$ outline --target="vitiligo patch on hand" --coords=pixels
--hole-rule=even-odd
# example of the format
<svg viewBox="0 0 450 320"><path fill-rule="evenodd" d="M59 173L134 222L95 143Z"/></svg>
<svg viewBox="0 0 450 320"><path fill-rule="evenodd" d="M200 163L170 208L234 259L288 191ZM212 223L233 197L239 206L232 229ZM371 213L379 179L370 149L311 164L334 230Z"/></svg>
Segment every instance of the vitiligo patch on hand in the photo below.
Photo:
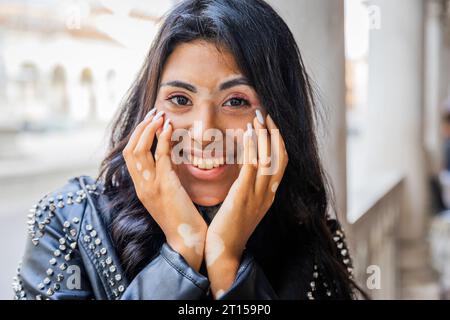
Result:
<svg viewBox="0 0 450 320"><path fill-rule="evenodd" d="M150 178L150 172L148 170L144 170L143 174L143 178L146 180L149 180Z"/></svg>
<svg viewBox="0 0 450 320"><path fill-rule="evenodd" d="M275 193L278 187L279 183L280 182L274 182L271 187L271 191L274 193Z"/></svg>
<svg viewBox="0 0 450 320"><path fill-rule="evenodd" d="M139 162L137 162L136 165L137 170L140 171L142 170L142 164Z"/></svg>
<svg viewBox="0 0 450 320"><path fill-rule="evenodd" d="M177 229L178 233L182 238L186 247L190 248L194 247L195 251L198 255L202 255L202 242L201 233L199 232L197 233L193 232L193 227L188 224L180 224Z"/></svg>
<svg viewBox="0 0 450 320"><path fill-rule="evenodd" d="M223 289L221 289L217 291L216 294L216 299L220 299L223 295L225 292Z"/></svg>
<svg viewBox="0 0 450 320"><path fill-rule="evenodd" d="M207 266L209 266L213 264L222 253L224 251L225 247L224 243L221 237L213 233L210 233L208 237L208 246L206 251L205 252Z"/></svg>

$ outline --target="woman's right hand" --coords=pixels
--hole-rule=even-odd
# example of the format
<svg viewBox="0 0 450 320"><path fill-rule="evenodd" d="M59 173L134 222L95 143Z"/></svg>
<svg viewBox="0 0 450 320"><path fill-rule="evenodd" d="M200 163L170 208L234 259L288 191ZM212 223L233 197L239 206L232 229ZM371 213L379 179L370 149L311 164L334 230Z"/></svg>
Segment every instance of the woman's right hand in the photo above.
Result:
<svg viewBox="0 0 450 320"><path fill-rule="evenodd" d="M203 258L207 225L183 187L176 173L172 168L171 155L171 142L172 126L169 119L165 120L163 128L164 112L161 111L155 115L157 108L153 108L143 121L136 127L123 151L123 155L134 185L138 198L149 212L165 234L167 243L175 250L182 255L192 268L198 271L201 265ZM158 140L154 158L150 150L156 135Z"/></svg>

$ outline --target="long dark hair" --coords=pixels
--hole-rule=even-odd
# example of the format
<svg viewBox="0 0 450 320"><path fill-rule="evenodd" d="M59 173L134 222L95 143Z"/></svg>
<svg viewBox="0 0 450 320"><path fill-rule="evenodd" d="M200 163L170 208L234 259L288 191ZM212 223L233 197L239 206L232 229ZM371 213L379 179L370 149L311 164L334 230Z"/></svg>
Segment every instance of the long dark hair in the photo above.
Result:
<svg viewBox="0 0 450 320"><path fill-rule="evenodd" d="M130 90L128 97L113 121L109 153L103 161L98 179L103 180L106 195L110 198L110 207L112 214L111 234L118 251L128 277L133 278L157 252L165 239L161 230L138 199L121 153L133 130L155 103L161 73L167 58L178 44L200 39L208 41L216 45L219 50L225 48L233 54L240 70L250 81L267 111L278 125L285 142L289 157L289 162L272 207L258 226L247 244L279 296L289 298L305 298L314 272L314 264L320 265L320 274L333 290L333 297L354 298L354 285L345 266L341 263L327 221L327 211L331 205L332 194L320 161L315 133L317 109L309 80L299 50L292 34L282 18L263 0L187 0L179 3L166 15L140 72Z"/></svg>

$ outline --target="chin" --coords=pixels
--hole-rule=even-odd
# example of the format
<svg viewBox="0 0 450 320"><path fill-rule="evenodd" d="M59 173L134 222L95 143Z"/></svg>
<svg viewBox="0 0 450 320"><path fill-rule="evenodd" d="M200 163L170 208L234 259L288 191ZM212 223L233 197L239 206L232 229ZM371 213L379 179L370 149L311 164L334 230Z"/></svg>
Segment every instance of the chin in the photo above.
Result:
<svg viewBox="0 0 450 320"><path fill-rule="evenodd" d="M192 198L194 203L198 205L205 206L213 206L218 204L222 202L224 199L220 197L212 196L198 196Z"/></svg>

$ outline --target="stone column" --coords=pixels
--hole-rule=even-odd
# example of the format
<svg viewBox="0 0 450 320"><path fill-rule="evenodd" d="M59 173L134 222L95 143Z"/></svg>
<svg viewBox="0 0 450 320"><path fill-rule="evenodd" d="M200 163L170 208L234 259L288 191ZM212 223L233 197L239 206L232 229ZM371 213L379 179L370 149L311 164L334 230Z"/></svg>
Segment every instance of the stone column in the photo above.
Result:
<svg viewBox="0 0 450 320"><path fill-rule="evenodd" d="M433 274L429 264L430 259L426 240L427 218L430 214L424 143L424 45L424 18L425 2L421 0L371 0L371 5L379 6L381 14L381 28L370 35L368 105L369 126L367 135L368 143L368 160L367 167L373 177L392 172L401 172L405 177L404 199L399 228L401 292L401 298L437 298L437 288L434 284Z"/></svg>
<svg viewBox="0 0 450 320"><path fill-rule="evenodd" d="M447 61L448 57L445 55L447 44L445 40L446 35L443 29L444 6L442 0L427 0L426 5L425 44L425 111L424 116L425 122L424 126L425 132L425 146L427 157L428 170L429 174L434 176L438 175L443 166L443 146L441 126L441 113L443 104L447 96L448 77L447 72L441 72L446 69Z"/></svg>

